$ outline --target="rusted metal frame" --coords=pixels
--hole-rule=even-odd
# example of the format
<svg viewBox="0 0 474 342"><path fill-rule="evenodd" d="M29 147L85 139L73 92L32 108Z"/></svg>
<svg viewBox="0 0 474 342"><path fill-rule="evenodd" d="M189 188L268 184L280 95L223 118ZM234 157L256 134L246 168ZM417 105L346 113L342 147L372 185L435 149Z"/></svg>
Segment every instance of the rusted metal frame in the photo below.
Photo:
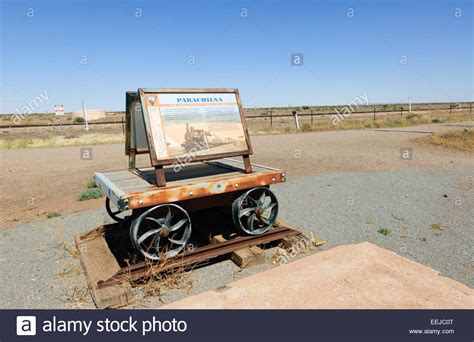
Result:
<svg viewBox="0 0 474 342"><path fill-rule="evenodd" d="M239 90L234 88L234 92L236 96L237 102L238 105L242 123L243 123L244 131L245 136L248 148L248 155L249 155L253 154L253 150L250 138L250 136L247 123L245 114L243 108Z"/></svg>
<svg viewBox="0 0 474 342"><path fill-rule="evenodd" d="M243 156L243 160L245 168L245 172L248 173L252 173L252 167L249 155L253 153L253 150L251 142L246 119L243 108L241 99L240 94L238 89L235 89L235 93L239 110L240 115L244 130L245 137L247 144L249 152L248 154L244 154Z"/></svg>
<svg viewBox="0 0 474 342"><path fill-rule="evenodd" d="M252 173L252 166L250 160L249 155L244 155L243 158L244 165L245 169L245 173Z"/></svg>
<svg viewBox="0 0 474 342"><path fill-rule="evenodd" d="M166 184L166 179L164 169L162 165L157 165L159 166L155 166L156 184L159 187L164 187Z"/></svg>
<svg viewBox="0 0 474 342"><path fill-rule="evenodd" d="M141 154L147 154L149 153L149 149L147 148L137 148L136 147L135 152L136 155Z"/></svg>
<svg viewBox="0 0 474 342"><path fill-rule="evenodd" d="M268 171L249 174L243 174L229 178L229 176L224 175L210 179L203 177L202 181L194 183L174 186L169 186L144 192L132 193L125 194L121 199L127 202L129 208L134 209L146 207L163 203L175 202L212 195L221 194L238 190L247 189L260 186L267 186L272 184L281 183L286 179L283 171Z"/></svg>
<svg viewBox="0 0 474 342"><path fill-rule="evenodd" d="M261 245L284 238L301 234L300 231L284 226L276 224L276 227L264 234L259 236L239 236L230 240L221 243L208 245L196 248L192 251L186 251L181 256L164 263L163 267L157 267L159 264L140 263L135 265L124 267L118 271L115 275L104 281L99 281L97 285L99 289L104 288L118 284L125 280L134 281L144 277L152 275L154 268L156 269L155 274L177 267L181 267L203 262L219 256L225 255L237 250L256 245Z"/></svg>
<svg viewBox="0 0 474 342"><path fill-rule="evenodd" d="M200 210L219 207L226 207L230 210L231 207L234 200L241 195L242 195L245 190L236 190L238 191L229 192L221 194L207 196L205 197L196 198L178 202L179 205L183 208L189 213L194 212Z"/></svg>
<svg viewBox="0 0 474 342"><path fill-rule="evenodd" d="M168 88L156 89L140 88L138 91L140 96L140 100L142 105L142 112L144 116L145 128L150 149L150 158L153 166L164 165L169 165L174 163L178 163L182 160L179 158L174 158L163 160L156 159L156 148L155 148L151 133L149 114L146 108L145 94L148 93L232 93L236 94L237 103L239 108L239 112L243 125L245 138L247 145L247 150L237 152L223 153L201 156L193 156L193 162L206 161L227 157L231 157L247 155L251 155L253 152L247 125L244 114L238 89L226 88Z"/></svg>
<svg viewBox="0 0 474 342"><path fill-rule="evenodd" d="M208 161L225 158L228 157L234 157L239 156L248 155L248 151L236 151L238 152L233 152L219 153L210 155L198 156L193 156L191 163L192 162L201 162ZM183 162L183 159L179 158L173 158L175 159L159 160L156 165L154 163L154 166L159 165L170 165L174 163L178 163L178 164Z"/></svg>

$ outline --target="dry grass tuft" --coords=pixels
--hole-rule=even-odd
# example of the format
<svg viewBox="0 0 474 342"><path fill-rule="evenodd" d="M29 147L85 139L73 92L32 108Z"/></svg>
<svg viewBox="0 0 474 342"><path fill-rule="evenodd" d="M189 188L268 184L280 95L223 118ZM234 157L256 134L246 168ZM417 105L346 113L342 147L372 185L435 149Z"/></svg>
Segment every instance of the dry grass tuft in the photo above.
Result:
<svg viewBox="0 0 474 342"><path fill-rule="evenodd" d="M148 260L144 262L147 264L147 274L138 281L133 282L128 281L130 284L135 285L135 298L139 304L144 305L146 298L152 296L157 297L161 303L166 304L162 296L168 291L173 290L183 290L190 294L193 284L193 282L189 272L193 267L180 265L169 268L168 267L170 260L165 260L159 263L153 262Z"/></svg>
<svg viewBox="0 0 474 342"><path fill-rule="evenodd" d="M29 139L25 138L21 138L12 140L0 139L0 149L34 148L41 147L77 146L87 145L108 144L120 143L124 141L124 137L122 133L114 134L92 133L94 134L85 134L74 137L62 136L50 136L46 138L33 138Z"/></svg>
<svg viewBox="0 0 474 342"><path fill-rule="evenodd" d="M79 264L75 264L69 269L63 269L59 274L64 287L65 291L64 295L68 302L68 307L75 309L82 309L89 301L90 296L89 293L89 287L86 279Z"/></svg>
<svg viewBox="0 0 474 342"><path fill-rule="evenodd" d="M52 242L44 244L38 247L38 250L42 252L49 250L54 250L60 252L55 255L56 260L60 260L64 259L64 257L68 255L75 259L79 259L79 254L77 249L74 243L67 241L65 234L64 227L63 225L56 229L48 227L48 231L50 231L50 235L56 238L57 242Z"/></svg>
<svg viewBox="0 0 474 342"><path fill-rule="evenodd" d="M78 261L79 253L74 243L69 242L65 237L64 225L57 228L47 227L48 234L54 242L46 243L38 247L38 251L43 252L52 252L51 261L56 261L59 265L58 276L64 290L63 296L67 302L68 307L79 309L84 308L90 301L89 290L86 278Z"/></svg>
<svg viewBox="0 0 474 342"><path fill-rule="evenodd" d="M465 129L460 131L454 131L441 134L437 133L424 137L414 140L418 143L444 147L463 151L474 152L474 130L470 129Z"/></svg>
<svg viewBox="0 0 474 342"><path fill-rule="evenodd" d="M172 290L184 290L189 294L193 284L190 272L194 266L184 266L179 263L179 257L168 260L164 259L159 262L155 262L147 259L143 261L146 265L146 274L138 279L134 279L130 273L123 276L121 282L117 286L122 286L127 287L127 291L133 291L135 300L135 304L143 307L147 305L147 298L152 296L157 298L161 303L165 304L163 297L166 292ZM132 256L130 259L125 260L129 267L141 262Z"/></svg>
<svg viewBox="0 0 474 342"><path fill-rule="evenodd" d="M100 237L104 236L105 232L105 228L104 225L101 225L81 237L80 242L83 243L93 240Z"/></svg>

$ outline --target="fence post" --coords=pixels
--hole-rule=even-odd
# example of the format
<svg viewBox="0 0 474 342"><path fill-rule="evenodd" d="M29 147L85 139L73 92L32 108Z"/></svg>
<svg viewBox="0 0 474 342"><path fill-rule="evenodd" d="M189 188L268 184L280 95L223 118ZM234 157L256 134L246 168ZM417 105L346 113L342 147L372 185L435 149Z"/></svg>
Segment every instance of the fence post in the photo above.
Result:
<svg viewBox="0 0 474 342"><path fill-rule="evenodd" d="M373 113L373 120L376 120L376 110L374 106Z"/></svg>
<svg viewBox="0 0 474 342"><path fill-rule="evenodd" d="M449 116L451 116L452 109L452 105L450 103L449 112Z"/></svg>
<svg viewBox="0 0 474 342"><path fill-rule="evenodd" d="M311 110L311 125L313 125L313 110Z"/></svg>
<svg viewBox="0 0 474 342"><path fill-rule="evenodd" d="M270 122L271 128L273 126L272 121L273 121L272 118L272 112L270 109Z"/></svg>
<svg viewBox="0 0 474 342"><path fill-rule="evenodd" d="M403 107L400 107L400 116L402 119L403 115Z"/></svg>
<svg viewBox="0 0 474 342"><path fill-rule="evenodd" d="M123 116L121 119L122 126L123 134L125 134L124 121Z"/></svg>
<svg viewBox="0 0 474 342"><path fill-rule="evenodd" d="M470 104L470 111L469 113L471 116L472 112L472 101Z"/></svg>
<svg viewBox="0 0 474 342"><path fill-rule="evenodd" d="M295 122L296 129L297 129L301 128L299 126L298 115L296 111L293 111L294 118Z"/></svg>

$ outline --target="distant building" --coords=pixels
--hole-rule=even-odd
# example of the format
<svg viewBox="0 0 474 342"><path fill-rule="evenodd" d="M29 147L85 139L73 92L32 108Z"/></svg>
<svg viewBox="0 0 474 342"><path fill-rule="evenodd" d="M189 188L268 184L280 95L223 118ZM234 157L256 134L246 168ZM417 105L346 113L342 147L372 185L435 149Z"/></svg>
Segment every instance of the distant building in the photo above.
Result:
<svg viewBox="0 0 474 342"><path fill-rule="evenodd" d="M102 119L100 118L105 118L108 114L104 111L106 110L98 109L87 109L86 113L88 121ZM74 118L79 117L83 118L83 112L82 110L79 110L72 112L71 115Z"/></svg>

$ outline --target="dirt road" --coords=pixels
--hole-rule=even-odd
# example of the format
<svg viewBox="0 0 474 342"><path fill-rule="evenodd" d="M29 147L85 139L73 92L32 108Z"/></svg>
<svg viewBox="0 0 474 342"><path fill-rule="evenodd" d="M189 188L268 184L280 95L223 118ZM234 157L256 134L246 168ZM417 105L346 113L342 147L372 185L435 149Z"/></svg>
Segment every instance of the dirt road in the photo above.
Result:
<svg viewBox="0 0 474 342"><path fill-rule="evenodd" d="M434 132L442 132L466 126L473 126L472 122L414 126L406 128L327 132L280 135L256 136L252 138L254 149L253 162L269 165L287 170L290 178L298 176L326 173L353 172L374 172L392 170L423 170L447 172L473 165L472 157L469 153L453 151L440 148L422 147L415 144L412 139ZM121 144L91 146L92 160L81 160L81 147L34 148L0 151L0 158L2 166L1 189L2 187L0 228L40 219L46 219L46 211L54 211L64 215L73 212L103 207L103 199L79 202L76 198L95 171L119 170L127 168L127 161ZM408 161L400 159L400 148L413 148L413 159ZM142 157L142 164L146 165L148 160Z"/></svg>

